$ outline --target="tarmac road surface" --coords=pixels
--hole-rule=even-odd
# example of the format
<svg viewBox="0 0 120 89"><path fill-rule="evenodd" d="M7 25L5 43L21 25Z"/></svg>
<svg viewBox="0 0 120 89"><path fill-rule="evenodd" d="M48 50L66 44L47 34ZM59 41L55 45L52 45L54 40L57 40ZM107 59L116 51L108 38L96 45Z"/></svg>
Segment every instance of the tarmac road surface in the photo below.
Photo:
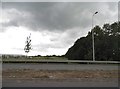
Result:
<svg viewBox="0 0 120 89"><path fill-rule="evenodd" d="M2 64L2 68L3 70L10 69L28 69L41 70L39 69L46 70L118 70L118 65L116 64L48 64L44 63L46 64L42 63L44 64L34 63L4 63Z"/></svg>
<svg viewBox="0 0 120 89"><path fill-rule="evenodd" d="M82 80L84 79L80 80L73 80L75 79L71 80L59 80L61 81L57 80L46 80L32 79L4 79L3 82L3 87L118 87L118 81L116 79L112 79L102 80L102 79L98 81L98 79L88 79Z"/></svg>

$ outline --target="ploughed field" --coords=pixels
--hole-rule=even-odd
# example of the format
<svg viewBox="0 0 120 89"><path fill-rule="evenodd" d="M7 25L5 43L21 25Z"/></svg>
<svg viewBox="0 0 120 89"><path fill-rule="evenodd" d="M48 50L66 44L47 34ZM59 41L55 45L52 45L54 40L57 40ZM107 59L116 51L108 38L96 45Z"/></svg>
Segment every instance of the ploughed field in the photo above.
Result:
<svg viewBox="0 0 120 89"><path fill-rule="evenodd" d="M6 70L3 70L3 79L6 78L13 78L28 79L36 78L43 79L60 79L58 80L63 79L75 79L90 78L97 78L95 79L99 78L97 79L101 78L105 79L106 78L118 78L118 71L116 70L80 70L82 71L78 70L41 70L25 69L10 69Z"/></svg>

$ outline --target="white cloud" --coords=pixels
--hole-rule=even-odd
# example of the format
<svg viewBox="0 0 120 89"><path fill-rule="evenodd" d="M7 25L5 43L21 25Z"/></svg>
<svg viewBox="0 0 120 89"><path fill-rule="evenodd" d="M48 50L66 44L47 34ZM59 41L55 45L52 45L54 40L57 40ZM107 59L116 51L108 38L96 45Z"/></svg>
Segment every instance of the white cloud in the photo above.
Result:
<svg viewBox="0 0 120 89"><path fill-rule="evenodd" d="M32 49L30 53L28 54L31 55L50 55L54 54L61 55L65 54L65 52L66 52L68 48L63 46L64 45L64 42L63 45L62 45L61 41L63 39L60 39L59 38L62 34L55 33L47 31L39 32L29 31L28 28L22 27L15 27L11 26L13 27L8 27L4 33L0 33L0 43L1 41L0 50L0 54L7 54L5 53L10 54L23 54L25 55L24 49L25 45L26 38L31 32L31 37L32 43L31 41L32 47ZM59 39L57 40L53 41L52 38L57 38ZM61 44L62 46L61 48L60 46Z"/></svg>
<svg viewBox="0 0 120 89"><path fill-rule="evenodd" d="M0 33L0 43L1 41L0 48L0 54L3 53L11 53L9 54L16 53L14 54L18 53L18 52L23 54L22 52L24 51L20 52L23 48L24 50L25 42L26 38L29 32L27 28L23 27L9 27L5 29L10 29L8 30L7 30L3 33L4 32ZM19 51L17 52L15 51ZM19 49L21 50L18 50Z"/></svg>

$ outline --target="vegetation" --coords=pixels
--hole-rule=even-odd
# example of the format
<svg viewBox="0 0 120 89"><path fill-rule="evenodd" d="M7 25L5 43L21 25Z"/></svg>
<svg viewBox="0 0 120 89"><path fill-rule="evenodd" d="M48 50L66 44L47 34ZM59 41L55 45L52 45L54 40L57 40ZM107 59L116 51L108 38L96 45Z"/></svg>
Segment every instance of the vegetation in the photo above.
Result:
<svg viewBox="0 0 120 89"><path fill-rule="evenodd" d="M54 55L40 56L42 55L32 56L27 56L27 57L23 55L2 55L2 61L5 62L3 61L10 62L10 61L12 62L16 61L14 62L19 61L24 61L22 62L26 61L30 60L28 61L32 60L34 63L34 59L35 61L42 60L69 60L63 56L65 55L58 56Z"/></svg>
<svg viewBox="0 0 120 89"><path fill-rule="evenodd" d="M94 31L95 43L95 58L96 60L113 61L120 61L119 54L120 56L120 45L119 47L120 43L120 22L115 22L112 24L104 24L102 28L99 26L95 26L92 30ZM69 49L65 55L68 59L85 60L92 60L92 31L87 33L89 34L85 37L82 37L76 41L72 47L70 48Z"/></svg>
<svg viewBox="0 0 120 89"><path fill-rule="evenodd" d="M68 59L63 56L50 55L46 55L48 56L32 56L32 59L34 60L38 59L36 60L66 60Z"/></svg>

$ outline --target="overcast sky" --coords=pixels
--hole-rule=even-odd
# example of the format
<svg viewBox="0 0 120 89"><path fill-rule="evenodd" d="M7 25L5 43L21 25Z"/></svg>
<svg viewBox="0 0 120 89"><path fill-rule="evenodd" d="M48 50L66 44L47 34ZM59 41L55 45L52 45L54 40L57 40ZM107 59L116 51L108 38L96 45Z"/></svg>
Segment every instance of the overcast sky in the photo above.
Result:
<svg viewBox="0 0 120 89"><path fill-rule="evenodd" d="M96 11L100 12L94 16L94 26L97 25L101 26L106 23L112 23L118 20L118 3L116 2L2 2L2 8L0 8L1 9L2 17L0 17L0 25L2 25L2 28L0 28L0 54L25 54L24 50L26 38L28 37L31 32L32 48L33 48L29 54L30 55L62 55L66 53L68 49L69 48L73 45L76 40L81 37L87 35L88 31L90 31L92 27L92 16Z"/></svg>

